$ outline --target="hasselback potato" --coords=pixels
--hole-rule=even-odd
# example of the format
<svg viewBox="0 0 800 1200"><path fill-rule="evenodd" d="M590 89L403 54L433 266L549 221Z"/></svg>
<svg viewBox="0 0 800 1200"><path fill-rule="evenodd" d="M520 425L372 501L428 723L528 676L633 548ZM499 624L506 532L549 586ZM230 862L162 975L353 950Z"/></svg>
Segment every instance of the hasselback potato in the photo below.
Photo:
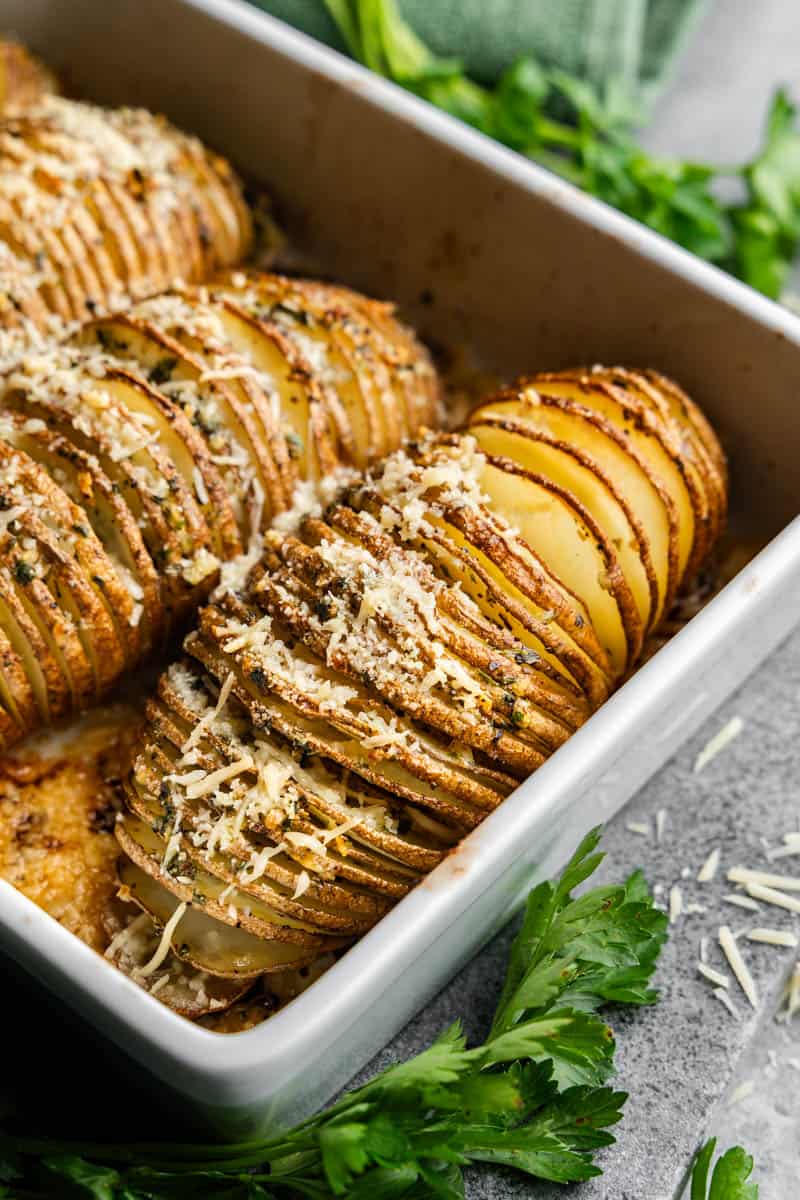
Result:
<svg viewBox="0 0 800 1200"><path fill-rule="evenodd" d="M0 113L9 114L25 110L41 100L44 95L59 92L56 77L22 45L12 40L0 39Z"/></svg>
<svg viewBox="0 0 800 1200"><path fill-rule="evenodd" d="M133 300L158 293L179 282L188 283L208 278L213 271L238 263L248 252L252 239L252 219L230 164L161 118L140 109L104 109L46 93L32 104L13 105L0 120L0 363L12 363L28 345L38 346L96 314L123 308Z"/></svg>
<svg viewBox="0 0 800 1200"><path fill-rule="evenodd" d="M427 355L387 306L334 286L238 272L211 287L182 288L84 326L69 343L27 355L4 380L0 435L0 740L7 746L28 731L104 696L123 670L142 663L221 581L230 584L259 557L262 534L279 514L307 507L346 470L360 469L437 416L438 380Z"/></svg>
<svg viewBox="0 0 800 1200"><path fill-rule="evenodd" d="M596 369L535 376L481 403L460 434L431 434L397 452L292 532L269 531L263 556L244 586L216 597L185 642L185 657L161 676L126 784L126 811L119 824L121 896L149 915L164 934L121 961L124 937L113 946L116 960L180 1011L190 1011L175 990L175 980L196 971L208 998L212 980L225 981L236 998L248 981L293 969L334 952L371 925L578 728L636 662L646 638L708 553L724 522L726 485L723 453L703 417L676 385L652 372ZM227 1003L218 990L204 1011Z"/></svg>

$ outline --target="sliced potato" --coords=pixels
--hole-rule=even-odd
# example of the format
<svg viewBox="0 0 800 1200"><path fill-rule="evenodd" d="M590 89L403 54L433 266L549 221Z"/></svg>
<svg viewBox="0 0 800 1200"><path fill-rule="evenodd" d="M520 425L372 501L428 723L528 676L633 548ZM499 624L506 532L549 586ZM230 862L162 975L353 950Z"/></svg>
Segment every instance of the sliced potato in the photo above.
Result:
<svg viewBox="0 0 800 1200"><path fill-rule="evenodd" d="M122 849L162 888L189 905L198 890L220 938L235 924L266 944L357 935L374 920L576 730L641 655L645 638L720 517L710 451L698 448L685 474L680 466L674 410L650 381L564 374L546 377L551 394L526 384L487 402L472 419L469 435L431 435L395 454L319 516L300 519L296 533L267 532L264 555L241 590L218 594L184 644L188 657L162 676L126 787L128 811L117 832ZM304 289L281 282L222 306L251 308L256 325L286 304L303 330ZM327 365L346 361L340 343L327 344L319 293L311 289L316 346ZM369 392L348 396L350 428L369 429ZM192 963L224 977L228 966L194 955ZM213 304L204 355L216 353Z"/></svg>
<svg viewBox="0 0 800 1200"><path fill-rule="evenodd" d="M50 70L23 46L15 41L5 39L0 42L0 110L6 114L27 109L47 93L59 91L58 82Z"/></svg>
<svg viewBox="0 0 800 1200"><path fill-rule="evenodd" d="M301 965L314 960L317 950L292 943L262 940L244 930L221 924L209 917L204 910L189 904L170 937L171 949L178 959L216 977L227 979L252 979L260 975ZM130 860L120 862L119 875L124 897L151 915L162 930L174 915L182 901Z"/></svg>
<svg viewBox="0 0 800 1200"><path fill-rule="evenodd" d="M237 263L251 246L252 222L237 180L226 163L160 119L140 109L108 110L42 93L32 107L16 108L0 127L0 238L11 256L28 266L28 278L15 270L4 279L4 290L11 300L0 315L0 327L19 336L7 339L10 360L34 340L36 332L63 332L92 314L128 305L132 299L155 294L174 284L202 278L215 269ZM3 66L0 62L0 97L2 101Z"/></svg>
<svg viewBox="0 0 800 1200"><path fill-rule="evenodd" d="M489 455L481 475L481 486L490 498L493 510L503 516L548 565L558 581L579 598L616 674L621 674L640 651L644 636L643 623L612 543L588 511L568 492L554 484L545 476L526 471L507 459Z"/></svg>
<svg viewBox="0 0 800 1200"><path fill-rule="evenodd" d="M188 1019L196 1020L224 1013L252 988L252 980L247 977L240 979L211 975L182 960L170 949L160 965L147 973L143 973L159 952L161 940L161 929L149 912L136 905L120 903L120 927L105 954L109 961L169 1008ZM143 887L148 891L153 881L148 881ZM127 897L124 885L120 890Z"/></svg>

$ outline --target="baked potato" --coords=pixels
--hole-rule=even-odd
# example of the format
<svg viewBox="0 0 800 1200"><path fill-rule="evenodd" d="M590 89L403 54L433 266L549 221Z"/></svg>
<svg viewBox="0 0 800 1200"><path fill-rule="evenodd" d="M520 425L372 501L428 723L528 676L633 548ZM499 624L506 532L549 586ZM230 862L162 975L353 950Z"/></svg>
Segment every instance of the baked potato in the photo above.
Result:
<svg viewBox="0 0 800 1200"><path fill-rule="evenodd" d="M19 43L12 40L0 39L0 113L8 115L30 108L45 95L59 93L58 81L48 68Z"/></svg>
<svg viewBox="0 0 800 1200"><path fill-rule="evenodd" d="M191 617L216 585L234 588L261 553L263 534L276 519L287 525L347 472L359 470L438 416L439 384L428 355L386 306L331 285L237 272L206 287L186 287L137 303L127 313L93 319L64 344L28 354L5 376L0 419L0 746L10 746L18 737L105 696L123 671L142 663Z"/></svg>
<svg viewBox="0 0 800 1200"><path fill-rule="evenodd" d="M228 163L161 118L139 109L107 110L47 93L31 104L15 105L0 118L0 363L12 363L29 346L39 346L99 313L120 310L136 299L162 292L179 281L188 282L209 278L213 272L241 261L252 245L252 220L239 182Z"/></svg>
<svg viewBox="0 0 800 1200"><path fill-rule="evenodd" d="M725 458L703 417L674 384L652 373L595 368L527 379L480 404L459 434L427 434L346 487L321 515L308 514L293 531L270 530L245 587L217 595L184 643L185 657L162 676L125 782L125 811L118 821L122 889L162 928L161 954L227 981L275 975L333 953L370 926L577 729L635 664L647 639L704 561L725 520Z"/></svg>

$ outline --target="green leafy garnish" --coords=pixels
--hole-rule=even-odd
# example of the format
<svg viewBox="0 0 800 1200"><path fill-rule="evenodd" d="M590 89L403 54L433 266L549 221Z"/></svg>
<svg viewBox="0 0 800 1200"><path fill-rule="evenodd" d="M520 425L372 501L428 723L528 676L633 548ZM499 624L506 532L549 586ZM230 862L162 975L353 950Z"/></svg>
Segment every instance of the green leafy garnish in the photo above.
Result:
<svg viewBox="0 0 800 1200"><path fill-rule="evenodd" d="M753 1171L753 1159L739 1146L731 1148L718 1159L710 1176L711 1165L716 1148L716 1139L710 1139L697 1154L692 1170L689 1200L758 1200L759 1190L757 1183L748 1182Z"/></svg>
<svg viewBox="0 0 800 1200"><path fill-rule="evenodd" d="M231 1144L72 1144L0 1134L0 1197L39 1200L72 1195L102 1200L277 1200L286 1197L410 1200L463 1200L462 1168L477 1161L503 1164L537 1178L566 1183L599 1175L593 1152L615 1141L608 1129L620 1120L626 1096L606 1086L613 1072L614 1034L596 1012L607 1003L650 1004L657 998L649 983L667 932L666 915L655 909L639 872L622 885L594 887L576 898L574 891L598 869L598 830L586 837L558 880L535 887L510 953L508 971L489 1035L482 1044L469 1048L457 1022L421 1054L387 1070L364 1086L346 1094L332 1107L273 1139Z"/></svg>
<svg viewBox="0 0 800 1200"><path fill-rule="evenodd" d="M706 260L719 265L773 298L779 298L800 243L800 133L795 127L796 109L784 91L776 92L768 114L763 148L752 161L736 167L718 167L651 155L639 145L633 133L644 117L619 87L611 86L602 93L590 84L558 70L545 70L532 57L521 58L489 89L467 78L458 60L434 56L403 19L394 0L324 0L352 55L366 66L535 161ZM731 200L722 197L733 181L740 194Z"/></svg>

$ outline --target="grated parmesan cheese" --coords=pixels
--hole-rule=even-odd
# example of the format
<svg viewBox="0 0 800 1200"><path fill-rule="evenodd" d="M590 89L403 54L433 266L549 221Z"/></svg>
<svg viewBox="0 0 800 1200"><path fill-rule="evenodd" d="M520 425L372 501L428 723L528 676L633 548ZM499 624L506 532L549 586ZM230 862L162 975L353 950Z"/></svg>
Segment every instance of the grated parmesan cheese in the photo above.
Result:
<svg viewBox="0 0 800 1200"><path fill-rule="evenodd" d="M715 988L712 993L723 1005L734 1019L739 1020L739 1014L727 990L723 988Z"/></svg>
<svg viewBox="0 0 800 1200"><path fill-rule="evenodd" d="M694 773L699 773L731 743L740 734L744 727L744 723L740 716L735 716L713 737L709 741L698 754L693 767Z"/></svg>
<svg viewBox="0 0 800 1200"><path fill-rule="evenodd" d="M735 1089L731 1095L729 1103L732 1105L739 1103L752 1094L755 1088L754 1080L746 1080Z"/></svg>
<svg viewBox="0 0 800 1200"><path fill-rule="evenodd" d="M304 870L299 873L296 886L291 900L297 900L307 891L310 886L311 881L307 872Z"/></svg>
<svg viewBox="0 0 800 1200"><path fill-rule="evenodd" d="M755 902L752 898L735 893L731 893L723 896L723 902L731 904L752 911L760 911L760 905Z"/></svg>
<svg viewBox="0 0 800 1200"><path fill-rule="evenodd" d="M731 882L742 885L753 883L779 888L784 891L800 891L800 877L791 877L740 867L734 867L728 871L727 879Z"/></svg>
<svg viewBox="0 0 800 1200"><path fill-rule="evenodd" d="M790 931L772 929L768 928L757 927L750 930L747 934L749 940L779 947L798 947L798 937Z"/></svg>
<svg viewBox="0 0 800 1200"><path fill-rule="evenodd" d="M662 841L667 819L667 814L666 810L662 808L657 811L655 820L656 828L656 842L660 844Z"/></svg>
<svg viewBox="0 0 800 1200"><path fill-rule="evenodd" d="M729 978L725 975L706 964L704 961L700 961L696 964L699 972L705 979L719 987L728 989L730 984Z"/></svg>
<svg viewBox="0 0 800 1200"><path fill-rule="evenodd" d="M134 973L136 977L145 978L154 973L163 963L170 951L172 937L188 906L186 902L181 902L170 917L163 929L159 943L151 959L142 968L136 968Z"/></svg>
<svg viewBox="0 0 800 1200"><path fill-rule="evenodd" d="M642 836L649 837L651 832L649 824L641 822L630 821L625 825L629 832Z"/></svg>
<svg viewBox="0 0 800 1200"><path fill-rule="evenodd" d="M719 847L713 849L699 871L697 877L697 882L702 883L706 883L713 880L717 872L719 866L721 854Z"/></svg>
<svg viewBox="0 0 800 1200"><path fill-rule="evenodd" d="M748 967L728 926L721 926L718 932L719 943L742 990L754 1010L758 1008L758 996L756 986Z"/></svg>
<svg viewBox="0 0 800 1200"><path fill-rule="evenodd" d="M768 886L756 883L750 883L746 885L748 894L754 898L795 913L800 913L800 897L792 896Z"/></svg>

